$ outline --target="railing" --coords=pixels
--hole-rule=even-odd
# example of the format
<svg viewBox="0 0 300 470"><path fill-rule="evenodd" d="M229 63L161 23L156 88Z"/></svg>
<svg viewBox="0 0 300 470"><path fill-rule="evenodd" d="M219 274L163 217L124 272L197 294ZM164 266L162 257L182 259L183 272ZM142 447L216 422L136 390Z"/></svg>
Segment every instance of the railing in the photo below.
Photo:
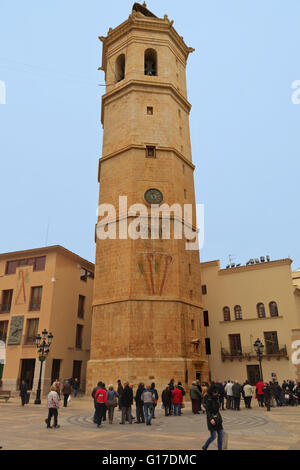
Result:
<svg viewBox="0 0 300 470"><path fill-rule="evenodd" d="M11 308L11 304L0 304L0 313L10 313Z"/></svg>
<svg viewBox="0 0 300 470"><path fill-rule="evenodd" d="M35 337L25 337L23 344L29 346L29 345L31 346L35 346Z"/></svg>
<svg viewBox="0 0 300 470"><path fill-rule="evenodd" d="M221 347L221 357L223 362L227 359L231 361L235 359L241 360L240 361L244 359L251 360L252 358L257 359L257 354L253 348L249 347L243 347L242 350L231 350ZM278 359L283 358L287 358L288 360L288 355L286 345L278 345L277 348L276 345L272 348L268 347L267 350L263 351L262 357L267 359L276 358Z"/></svg>
<svg viewBox="0 0 300 470"><path fill-rule="evenodd" d="M39 311L41 306L41 302L37 302L39 303L31 303L29 307L29 311Z"/></svg>

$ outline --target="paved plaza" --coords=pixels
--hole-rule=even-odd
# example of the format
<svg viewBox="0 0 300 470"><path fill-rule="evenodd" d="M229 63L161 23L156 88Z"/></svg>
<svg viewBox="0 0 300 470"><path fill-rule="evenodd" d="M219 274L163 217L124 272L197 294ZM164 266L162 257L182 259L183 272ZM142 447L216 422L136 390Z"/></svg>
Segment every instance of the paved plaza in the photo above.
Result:
<svg viewBox="0 0 300 470"><path fill-rule="evenodd" d="M111 426L107 420L99 430L92 421L93 411L93 400L87 397L73 399L67 408L59 408L59 429L47 429L44 421L47 415L46 401L44 397L42 405L29 404L22 408L19 398L12 398L7 403L0 401L0 445L7 450L17 449L24 450L30 449L87 450L137 450L141 449L160 450L199 450L208 436L205 414L193 415L188 402L181 417L165 417L163 410L157 408L156 413L157 417L150 428L144 424L136 424L120 426L120 412L116 409L114 422ZM256 404L252 410L245 410L242 402L242 409L238 412L227 410L222 412L224 427L229 436L229 449L236 450L280 450L295 449L300 450L300 407L292 407L272 408L270 413L260 408ZM216 445L212 444L209 449L216 450Z"/></svg>

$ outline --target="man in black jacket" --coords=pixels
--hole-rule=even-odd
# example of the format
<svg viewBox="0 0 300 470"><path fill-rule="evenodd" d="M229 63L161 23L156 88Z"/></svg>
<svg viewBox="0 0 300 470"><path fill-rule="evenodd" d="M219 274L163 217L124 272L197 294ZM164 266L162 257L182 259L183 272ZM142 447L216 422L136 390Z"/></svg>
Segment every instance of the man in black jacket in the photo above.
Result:
<svg viewBox="0 0 300 470"><path fill-rule="evenodd" d="M238 381L235 381L234 385L232 387L233 398L234 404L234 410L240 411L240 402L242 390L243 390L241 385L240 385Z"/></svg>
<svg viewBox="0 0 300 470"><path fill-rule="evenodd" d="M162 395L162 402L164 406L165 412L165 416L169 416L171 413L172 397L172 393L171 386L169 385L163 390Z"/></svg>
<svg viewBox="0 0 300 470"><path fill-rule="evenodd" d="M136 419L135 423L145 423L144 411L143 406L144 408L144 404L142 400L141 401L141 396L145 388L144 385L144 383L140 383L136 392L135 400L136 404Z"/></svg>
<svg viewBox="0 0 300 470"><path fill-rule="evenodd" d="M223 411L224 409L225 411L224 404L225 390L223 384L219 381L217 379L216 384L216 385L218 389L219 397L219 401Z"/></svg>
<svg viewBox="0 0 300 470"><path fill-rule="evenodd" d="M124 388L121 399L122 419L121 423L119 424L125 424L125 420L129 421L129 424L132 424L132 422L131 407L133 403L133 393L132 388L129 387L129 383L125 382L124 384Z"/></svg>
<svg viewBox="0 0 300 470"><path fill-rule="evenodd" d="M27 395L28 389L28 387L25 381L23 380L22 380L20 388L20 394L22 406L24 406L26 402Z"/></svg>

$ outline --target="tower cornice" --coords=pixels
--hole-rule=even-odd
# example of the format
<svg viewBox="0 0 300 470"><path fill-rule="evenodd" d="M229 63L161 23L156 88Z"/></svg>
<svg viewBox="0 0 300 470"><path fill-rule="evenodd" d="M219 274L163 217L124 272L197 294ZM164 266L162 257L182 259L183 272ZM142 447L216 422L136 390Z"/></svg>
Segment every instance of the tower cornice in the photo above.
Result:
<svg viewBox="0 0 300 470"><path fill-rule="evenodd" d="M132 144L125 147L123 147L109 154L104 155L99 159L98 176L98 182L100 183L101 166L104 162L121 154L132 149L135 149L145 151L145 145L136 144ZM173 147L159 146L158 144L157 148L157 152L162 151L168 152L172 152L188 166L194 171L196 166L175 148Z"/></svg>
<svg viewBox="0 0 300 470"><path fill-rule="evenodd" d="M175 99L180 105L184 107L187 113L191 113L190 112L192 106L179 90L171 83L166 83L158 81L156 77L150 77L154 80L130 80L126 81L114 89L105 93L102 97L101 122L103 126L104 122L104 110L105 102L109 100L117 99L133 90L134 92L138 88L144 92L152 93L153 89L150 88L156 88L155 93L159 93L159 87L164 94L167 91L172 93Z"/></svg>

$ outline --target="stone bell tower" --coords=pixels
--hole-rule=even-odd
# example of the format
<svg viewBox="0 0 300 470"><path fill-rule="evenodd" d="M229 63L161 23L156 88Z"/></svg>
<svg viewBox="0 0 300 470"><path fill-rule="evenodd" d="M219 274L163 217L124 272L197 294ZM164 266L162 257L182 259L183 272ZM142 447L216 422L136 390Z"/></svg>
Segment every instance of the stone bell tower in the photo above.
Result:
<svg viewBox="0 0 300 470"><path fill-rule="evenodd" d="M190 204L193 208L192 226L196 225L194 185L189 126L190 105L187 99L186 78L185 70L188 57L192 51L178 34L166 14L163 19L158 18L143 5L135 3L128 19L114 29L109 29L108 36L99 38L103 45L102 68L105 73L106 91L102 98L103 150L99 162L100 204L111 204L117 213L110 216L108 226L116 224L116 239L96 239L96 254L91 351L87 374L87 393L99 381L116 384L117 379L126 380L135 384L155 382L159 390L166 386L171 378L182 381L183 385L189 384L198 377L202 380L208 379L208 367L205 354L199 251L186 250L186 238L178 239L174 237L174 224L184 225L181 215L173 214L170 221L171 235L169 239L162 235L163 217L159 215L157 231L148 221L153 204L179 205ZM119 196L127 196L127 209L134 204L143 204L147 212L141 227L141 237L134 239L123 233L138 216L127 212L123 203L119 205ZM103 219L99 216L97 228ZM122 225L123 235L119 234Z"/></svg>

